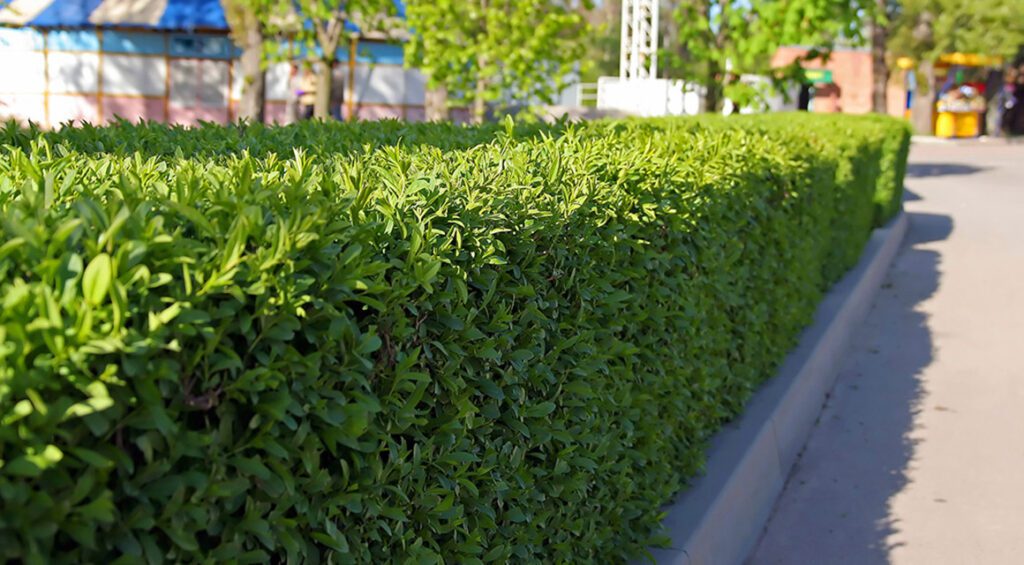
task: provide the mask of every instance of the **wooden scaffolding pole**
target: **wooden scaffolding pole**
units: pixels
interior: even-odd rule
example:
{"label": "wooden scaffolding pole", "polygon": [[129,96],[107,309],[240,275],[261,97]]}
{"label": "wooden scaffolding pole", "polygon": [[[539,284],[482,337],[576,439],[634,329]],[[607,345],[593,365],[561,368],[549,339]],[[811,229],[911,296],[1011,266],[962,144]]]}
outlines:
{"label": "wooden scaffolding pole", "polygon": [[52,129],[50,105],[50,89],[49,56],[49,30],[43,32],[44,81],[43,101],[44,109],[44,121],[46,127]]}
{"label": "wooden scaffolding pole", "polygon": [[164,46],[165,76],[164,93],[162,101],[163,105],[164,119],[164,123],[171,123],[170,104],[171,82],[171,69],[170,46],[170,35],[166,32],[163,34]]}
{"label": "wooden scaffolding pole", "polygon": [[348,62],[348,79],[346,82],[346,88],[345,101],[347,109],[347,121],[355,121],[355,81],[356,61],[357,47],[358,41],[357,36],[353,35],[350,38]]}
{"label": "wooden scaffolding pole", "polygon": [[96,125],[100,125],[104,123],[103,86],[103,65],[104,61],[103,54],[103,29],[96,30],[98,41],[98,55],[97,78],[97,121]]}

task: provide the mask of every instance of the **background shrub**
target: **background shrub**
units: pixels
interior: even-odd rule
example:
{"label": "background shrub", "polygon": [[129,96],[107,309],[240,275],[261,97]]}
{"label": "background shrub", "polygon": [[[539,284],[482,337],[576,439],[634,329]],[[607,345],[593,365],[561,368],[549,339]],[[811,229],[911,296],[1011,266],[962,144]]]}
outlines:
{"label": "background shrub", "polygon": [[0,558],[41,562],[288,561],[389,562],[619,561],[640,554],[658,538],[659,509],[700,469],[706,441],[774,370],[811,316],[823,290],[856,261],[870,229],[898,211],[909,133],[901,122],[872,118],[790,115],[733,119],[655,120],[466,128],[439,125],[371,124],[171,128],[155,125],[69,128],[49,133],[6,127],[0,170]]}

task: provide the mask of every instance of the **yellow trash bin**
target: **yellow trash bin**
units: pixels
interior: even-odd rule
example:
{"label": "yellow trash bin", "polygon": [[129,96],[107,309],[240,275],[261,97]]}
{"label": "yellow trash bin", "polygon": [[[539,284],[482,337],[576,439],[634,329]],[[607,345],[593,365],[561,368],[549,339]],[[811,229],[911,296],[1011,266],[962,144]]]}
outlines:
{"label": "yellow trash bin", "polygon": [[936,119],[935,132],[935,136],[943,138],[957,138],[976,137],[980,134],[980,114],[976,112],[938,112]]}
{"label": "yellow trash bin", "polygon": [[937,137],[944,138],[951,138],[957,135],[956,115],[951,112],[939,112],[936,117],[935,134]]}
{"label": "yellow trash bin", "polygon": [[980,133],[980,114],[973,112],[956,113],[956,137],[977,137]]}

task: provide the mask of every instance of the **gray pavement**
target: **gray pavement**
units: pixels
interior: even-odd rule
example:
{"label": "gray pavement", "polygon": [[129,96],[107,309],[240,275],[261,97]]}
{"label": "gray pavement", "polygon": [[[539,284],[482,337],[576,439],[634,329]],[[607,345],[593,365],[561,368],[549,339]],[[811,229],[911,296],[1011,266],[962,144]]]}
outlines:
{"label": "gray pavement", "polygon": [[944,144],[914,143],[906,185],[910,230],[867,319],[852,344],[834,390],[750,560],[750,564],[1024,564],[1024,145],[973,142]]}

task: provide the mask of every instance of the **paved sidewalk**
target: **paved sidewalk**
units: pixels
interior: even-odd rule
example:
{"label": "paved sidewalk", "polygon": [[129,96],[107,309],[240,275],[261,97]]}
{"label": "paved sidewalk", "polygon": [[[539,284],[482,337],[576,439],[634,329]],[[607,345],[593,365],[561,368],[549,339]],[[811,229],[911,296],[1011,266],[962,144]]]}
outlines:
{"label": "paved sidewalk", "polygon": [[1024,146],[1001,143],[914,144],[907,182],[910,231],[867,320],[852,345],[832,395],[752,557],[751,564],[954,564],[1015,565],[1024,563]]}

